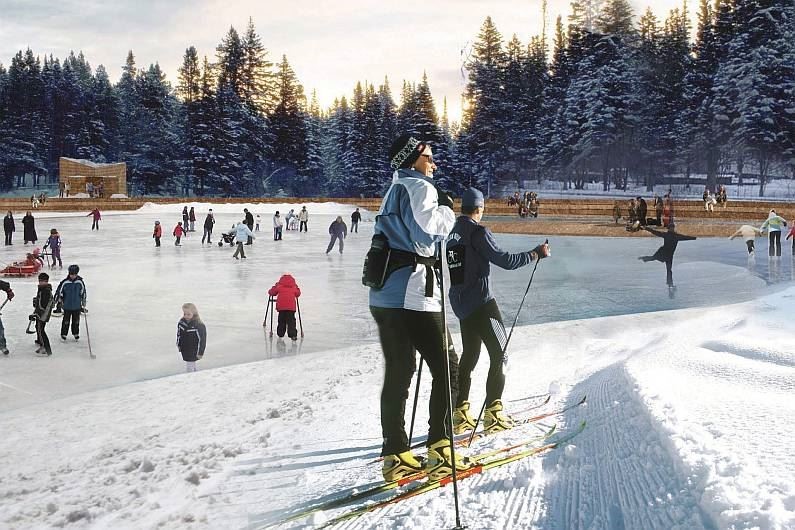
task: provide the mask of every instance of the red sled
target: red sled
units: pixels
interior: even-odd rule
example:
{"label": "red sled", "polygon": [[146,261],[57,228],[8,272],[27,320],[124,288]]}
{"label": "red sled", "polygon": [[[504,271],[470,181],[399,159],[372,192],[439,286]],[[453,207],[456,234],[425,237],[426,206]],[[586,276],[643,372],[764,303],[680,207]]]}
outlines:
{"label": "red sled", "polygon": [[27,254],[27,257],[25,261],[14,262],[1,270],[0,269],[0,274],[7,277],[29,277],[37,274],[43,265],[43,258],[40,254],[40,250],[37,248],[31,253]]}

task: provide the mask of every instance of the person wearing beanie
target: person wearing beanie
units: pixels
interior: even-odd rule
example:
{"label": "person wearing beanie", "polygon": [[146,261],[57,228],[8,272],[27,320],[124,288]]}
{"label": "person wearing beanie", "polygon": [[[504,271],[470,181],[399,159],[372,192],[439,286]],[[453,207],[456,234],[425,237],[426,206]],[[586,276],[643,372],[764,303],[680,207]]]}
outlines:
{"label": "person wearing beanie", "polygon": [[53,302],[52,287],[49,283],[49,275],[41,272],[38,276],[38,287],[36,296],[33,300],[34,313],[30,315],[31,320],[35,320],[36,333],[37,337],[36,342],[39,346],[36,351],[37,354],[51,356],[52,354],[51,346],[45,330],[46,325],[49,320],[51,315]]}
{"label": "person wearing beanie", "polygon": [[153,234],[153,239],[154,237],[156,247],[161,247],[162,227],[159,220],[156,220],[154,225]]}
{"label": "person wearing beanie", "polygon": [[209,209],[206,217],[204,221],[204,230],[202,240],[202,244],[204,244],[206,239],[207,243],[212,244],[211,238],[213,229],[215,222],[213,211],[212,209]]}
{"label": "person wearing beanie", "polygon": [[50,230],[50,234],[43,248],[46,251],[49,247],[52,260],[51,268],[54,268],[58,264],[59,268],[62,268],[61,252],[61,239],[57,229],[54,228]]}
{"label": "person wearing beanie", "polygon": [[471,373],[477,364],[481,349],[481,344],[485,344],[491,361],[486,386],[484,425],[485,432],[496,432],[512,428],[515,422],[504,411],[501,399],[505,384],[504,365],[508,356],[505,351],[507,336],[498,305],[490,289],[490,264],[509,270],[514,270],[550,255],[548,243],[543,243],[528,251],[516,253],[509,253],[498,246],[491,231],[480,224],[484,211],[485,203],[483,194],[475,188],[469,188],[463,193],[461,212],[448,238],[447,259],[450,272],[450,285],[449,294],[450,304],[460,323],[463,348],[459,369],[458,397],[453,416],[454,432],[458,434],[475,428],[475,421],[470,413],[469,393],[471,384]]}
{"label": "person wearing beanie", "polygon": [[666,264],[667,277],[666,282],[670,289],[674,288],[672,277],[672,261],[679,241],[683,241],[696,240],[696,237],[683,235],[675,232],[675,223],[670,223],[666,232],[659,231],[648,227],[643,228],[656,236],[665,239],[663,244],[652,256],[642,256],[637,259],[645,262],[652,261],[660,261]]}
{"label": "person wearing beanie", "polygon": [[[370,287],[369,298],[370,311],[377,325],[385,364],[384,379],[380,401],[383,442],[381,453],[384,457],[382,475],[386,481],[396,480],[425,470],[433,480],[451,474],[453,464],[449,446],[451,433],[447,433],[445,418],[449,412],[446,373],[448,369],[454,401],[457,389],[458,359],[443,323],[439,277],[439,247],[455,223],[452,200],[435,185],[432,175],[436,169],[430,145],[405,134],[395,140],[389,151],[390,165],[394,171],[392,183],[385,195],[375,222],[373,241],[365,263],[363,282]],[[419,352],[431,372],[432,382],[429,408],[428,457],[424,465],[412,454],[404,423],[404,411],[415,366],[415,351]],[[457,455],[455,465],[457,469],[468,469],[472,464]],[[448,353],[444,349],[446,332],[448,339]],[[444,366],[449,353],[449,367]]]}
{"label": "person wearing beanie", "polygon": [[771,209],[769,215],[760,228],[760,232],[768,231],[769,235],[769,257],[781,257],[781,232],[783,228],[787,226],[786,220],[777,214],[775,209]]}
{"label": "person wearing beanie", "polygon": [[62,308],[63,314],[60,337],[62,341],[66,341],[71,322],[71,331],[75,341],[79,340],[80,326],[80,318],[82,313],[86,312],[86,288],[83,278],[78,274],[80,269],[78,265],[73,264],[68,267],[68,276],[60,282],[56,290],[55,299]]}

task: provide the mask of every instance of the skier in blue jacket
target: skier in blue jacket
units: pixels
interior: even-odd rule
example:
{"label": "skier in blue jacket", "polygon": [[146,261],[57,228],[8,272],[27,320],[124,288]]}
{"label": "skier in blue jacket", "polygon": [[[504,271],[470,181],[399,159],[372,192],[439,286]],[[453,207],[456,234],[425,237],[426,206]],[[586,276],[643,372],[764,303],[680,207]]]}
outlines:
{"label": "skier in blue jacket", "polygon": [[[371,287],[369,297],[370,310],[377,324],[385,363],[384,382],[381,394],[381,422],[383,437],[382,454],[384,458],[382,474],[389,481],[415,474],[424,469],[431,478],[440,478],[453,472],[449,433],[445,430],[445,417],[449,412],[445,374],[446,370],[445,333],[448,337],[449,368],[454,401],[457,376],[457,358],[442,320],[438,246],[453,227],[455,220],[450,197],[437,188],[432,178],[435,168],[431,145],[404,134],[395,140],[389,151],[390,164],[394,171],[392,184],[385,195],[375,222],[373,244],[368,254],[364,281]],[[428,457],[424,466],[411,452],[404,422],[405,407],[412,376],[416,368],[414,350],[419,352],[429,369],[433,378],[429,407]],[[471,464],[457,454],[456,469],[467,469]]]}
{"label": "skier in blue jacket", "polygon": [[449,296],[451,307],[460,321],[463,349],[459,370],[458,397],[453,417],[454,429],[457,434],[475,428],[475,421],[470,414],[469,392],[471,384],[471,373],[477,364],[482,343],[486,345],[490,360],[490,367],[487,382],[486,407],[484,417],[484,429],[489,432],[495,432],[513,427],[513,420],[504,412],[501,398],[505,383],[503,368],[507,338],[500,311],[490,289],[490,263],[505,269],[514,270],[549,255],[549,247],[545,242],[526,252],[510,253],[500,249],[490,231],[479,223],[483,215],[485,204],[483,194],[475,188],[470,188],[463,193],[461,214],[448,237],[447,258],[451,278]]}

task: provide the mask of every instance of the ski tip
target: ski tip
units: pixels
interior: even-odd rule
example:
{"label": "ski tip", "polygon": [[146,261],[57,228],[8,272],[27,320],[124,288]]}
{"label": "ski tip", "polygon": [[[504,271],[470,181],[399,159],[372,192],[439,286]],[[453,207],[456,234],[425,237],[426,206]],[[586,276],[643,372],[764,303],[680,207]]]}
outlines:
{"label": "ski tip", "polygon": [[578,402],[578,405],[581,405],[585,403],[587,398],[587,395],[584,395],[582,399]]}
{"label": "ski tip", "polygon": [[551,394],[548,394],[546,398],[543,403],[544,404],[548,404],[551,399]]}

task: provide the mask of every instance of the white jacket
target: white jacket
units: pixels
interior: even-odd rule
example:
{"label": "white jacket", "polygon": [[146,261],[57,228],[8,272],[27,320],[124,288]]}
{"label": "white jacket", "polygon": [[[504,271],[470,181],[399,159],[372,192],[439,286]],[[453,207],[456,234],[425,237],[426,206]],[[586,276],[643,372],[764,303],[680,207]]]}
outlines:
{"label": "white jacket", "polygon": [[308,211],[306,210],[301,210],[298,215],[299,221],[308,221]]}
{"label": "white jacket", "polygon": [[279,228],[283,227],[284,223],[282,218],[283,217],[274,215],[273,218],[273,227],[275,228]]}
{"label": "white jacket", "polygon": [[760,230],[752,226],[748,225],[742,225],[733,235],[729,237],[730,240],[735,238],[741,236],[746,240],[751,240],[755,239],[756,235],[761,234]]}
{"label": "white jacket", "polygon": [[236,242],[245,242],[248,237],[255,238],[255,237],[247,225],[240,221],[236,226],[234,230]]}

